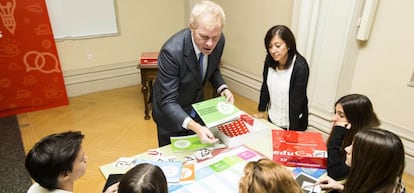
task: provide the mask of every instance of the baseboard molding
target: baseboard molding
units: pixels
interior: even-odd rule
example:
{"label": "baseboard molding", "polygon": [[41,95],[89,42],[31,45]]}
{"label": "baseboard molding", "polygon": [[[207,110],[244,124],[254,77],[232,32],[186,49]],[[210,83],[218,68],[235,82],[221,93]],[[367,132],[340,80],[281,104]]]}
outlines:
{"label": "baseboard molding", "polygon": [[236,92],[241,95],[253,101],[254,101],[258,102],[260,94],[261,81],[262,80],[258,78],[251,75],[247,73],[238,71],[237,67],[230,65],[226,64],[226,65],[221,67],[221,72],[226,83],[230,88],[233,92]]}
{"label": "baseboard molding", "polygon": [[91,93],[96,92],[135,85],[141,83],[140,72],[137,68],[138,61],[130,61],[121,63],[100,66],[96,67],[80,69],[76,70],[69,70],[63,73],[66,89],[69,97],[78,96]]}
{"label": "baseboard molding", "polygon": [[[241,95],[253,101],[258,102],[260,93],[261,79],[240,71],[235,67],[227,64],[220,69],[226,82],[233,92],[236,92]],[[386,120],[381,120],[381,128],[389,129],[393,132],[400,136],[403,142],[405,147],[406,157],[406,167],[405,172],[414,175],[414,136],[412,132],[407,128],[398,125]],[[309,124],[308,131],[314,131],[321,132],[326,140],[331,130],[331,113],[318,106],[312,106],[310,101]]]}

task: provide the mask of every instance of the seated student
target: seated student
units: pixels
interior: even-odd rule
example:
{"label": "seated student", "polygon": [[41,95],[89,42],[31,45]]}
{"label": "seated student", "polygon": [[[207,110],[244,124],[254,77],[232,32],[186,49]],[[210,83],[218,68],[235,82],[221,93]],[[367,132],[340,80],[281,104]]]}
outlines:
{"label": "seated student", "polygon": [[[82,147],[82,142],[84,135],[79,131],[70,131],[61,133],[49,135],[37,142],[27,154],[25,162],[25,166],[35,183],[29,188],[28,193],[68,193],[73,192],[74,185],[74,181],[84,175],[87,165],[87,157]],[[116,185],[109,187],[107,193],[116,191]]]}
{"label": "seated student", "polygon": [[380,122],[375,113],[371,102],[366,96],[359,94],[350,94],[340,98],[335,104],[335,114],[333,118],[333,126],[327,142],[328,153],[327,168],[328,177],[329,176],[336,180],[344,179],[349,174],[349,167],[345,163],[345,152],[344,148],[350,145],[355,134],[362,129],[379,126]]}
{"label": "seated student", "polygon": [[164,174],[160,167],[147,163],[143,163],[137,165],[130,169],[127,173],[123,175],[120,181],[118,188],[118,193],[168,193],[168,185]]}
{"label": "seated student", "polygon": [[276,193],[303,193],[299,185],[294,178],[293,173],[283,166],[269,159],[265,158],[257,161],[250,162],[245,166],[244,171],[245,175],[241,178],[239,186],[239,193],[269,193],[267,192]]}
{"label": "seated student", "polygon": [[401,181],[405,165],[405,156],[403,143],[398,136],[391,132],[383,129],[374,128],[359,131],[355,136],[352,144],[344,149],[347,151],[346,159],[346,163],[350,168],[350,172],[344,184],[338,182],[329,177],[324,178],[318,182],[322,190],[338,190],[347,193],[402,193],[406,191]]}

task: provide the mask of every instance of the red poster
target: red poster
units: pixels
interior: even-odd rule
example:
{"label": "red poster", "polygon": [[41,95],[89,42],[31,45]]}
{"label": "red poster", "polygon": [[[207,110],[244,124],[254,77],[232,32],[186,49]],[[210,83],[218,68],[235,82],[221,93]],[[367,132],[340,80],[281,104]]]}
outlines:
{"label": "red poster", "polygon": [[326,144],[321,134],[321,133],[316,132],[288,131],[282,130],[272,130],[273,159],[275,161],[287,166],[294,167],[299,167],[320,168],[325,169],[327,165],[327,149]]}
{"label": "red poster", "polygon": [[45,0],[0,0],[0,101],[0,117],[60,106],[68,104],[68,100],[59,59],[52,31],[46,6]]}

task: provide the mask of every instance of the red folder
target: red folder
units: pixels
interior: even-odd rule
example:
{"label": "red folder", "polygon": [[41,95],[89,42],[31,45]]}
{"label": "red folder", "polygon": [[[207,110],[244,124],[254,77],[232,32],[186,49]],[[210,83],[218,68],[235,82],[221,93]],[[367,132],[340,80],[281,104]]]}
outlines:
{"label": "red folder", "polygon": [[157,63],[159,52],[142,52],[141,54],[140,63],[141,65],[150,64],[157,64]]}

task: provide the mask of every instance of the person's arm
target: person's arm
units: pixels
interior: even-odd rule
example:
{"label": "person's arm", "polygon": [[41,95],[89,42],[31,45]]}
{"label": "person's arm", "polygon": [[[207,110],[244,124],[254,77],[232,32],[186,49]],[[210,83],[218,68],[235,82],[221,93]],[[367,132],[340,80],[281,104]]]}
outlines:
{"label": "person's arm", "polygon": [[307,96],[306,92],[308,83],[309,73],[309,69],[308,65],[306,61],[303,57],[298,54],[294,65],[291,79],[290,83],[289,98],[289,129],[296,130],[306,130],[306,128],[302,128],[303,126],[299,123],[301,123],[300,119],[306,115],[301,114],[303,113],[304,105],[307,105],[308,101],[307,100]]}
{"label": "person's arm", "polygon": [[231,91],[227,88],[223,88],[219,93],[221,97],[222,96],[226,97],[226,102],[233,104],[234,104],[234,97]]}
{"label": "person's arm", "polygon": [[333,191],[334,190],[338,190],[336,191],[342,192],[344,188],[344,185],[336,181],[328,176],[324,178],[323,178],[316,183],[316,185],[319,185],[321,189],[327,192]]}
{"label": "person's arm", "polygon": [[195,121],[194,120],[190,120],[187,126],[187,129],[190,129],[196,133],[200,139],[202,143],[216,143],[218,140],[213,134],[207,127],[201,125]]}
{"label": "person's arm", "polygon": [[218,95],[226,97],[226,101],[229,103],[233,104],[234,102],[234,97],[232,93],[229,89],[227,85],[225,83],[222,75],[220,69],[220,63],[225,43],[225,39],[224,34],[221,34],[220,40],[217,45],[214,52],[209,56],[209,67],[207,68],[211,69],[211,76],[209,76],[209,79],[213,87],[214,88],[215,88]]}
{"label": "person's arm", "polygon": [[270,97],[268,88],[267,83],[267,77],[269,65],[264,64],[263,73],[262,72],[263,79],[260,91],[260,94],[258,108],[258,112],[254,114],[253,113],[253,117],[263,119],[265,115],[268,105],[270,101]]}
{"label": "person's arm", "polygon": [[332,130],[330,135],[330,139],[327,144],[328,152],[327,169],[328,175],[329,176],[336,180],[339,180],[343,178],[347,175],[349,171],[349,167],[345,164],[345,155],[342,155],[341,150],[342,143],[345,136],[348,132],[348,129],[344,127],[340,126],[334,126]]}
{"label": "person's arm", "polygon": [[177,51],[169,49],[162,49],[159,55],[158,66],[158,71],[157,80],[159,85],[160,91],[160,107],[164,113],[170,120],[174,121],[178,128],[184,123],[185,118],[189,116],[184,110],[182,106],[178,102],[180,81],[179,74],[180,65],[181,61],[177,59],[179,54]]}

